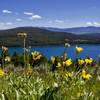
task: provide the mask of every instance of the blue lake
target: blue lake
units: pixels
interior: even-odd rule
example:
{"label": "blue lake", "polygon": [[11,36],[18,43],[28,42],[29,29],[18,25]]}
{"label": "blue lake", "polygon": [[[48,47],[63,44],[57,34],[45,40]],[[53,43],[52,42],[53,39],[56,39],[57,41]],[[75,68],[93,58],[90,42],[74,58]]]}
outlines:
{"label": "blue lake", "polygon": [[[53,55],[55,56],[59,55],[57,56],[62,56],[62,55],[64,51],[64,46],[47,46],[43,47],[35,47],[30,49],[30,51],[35,51],[33,50],[41,52],[43,54],[48,58],[50,59],[52,55],[53,57]],[[84,49],[83,52],[82,52],[77,56],[80,57],[84,58],[88,56],[94,58],[96,61],[98,58],[99,53],[100,55],[100,45],[94,45],[84,44],[80,44],[82,45],[78,45],[80,46]],[[68,47],[66,51],[68,56],[68,57],[74,59],[75,57],[76,52],[75,49],[75,45],[72,45],[69,49]],[[9,53],[12,55],[15,51],[18,53],[22,53],[23,52],[23,48],[15,47],[9,47],[11,48],[7,48],[9,49]],[[1,53],[1,48],[0,51]]]}

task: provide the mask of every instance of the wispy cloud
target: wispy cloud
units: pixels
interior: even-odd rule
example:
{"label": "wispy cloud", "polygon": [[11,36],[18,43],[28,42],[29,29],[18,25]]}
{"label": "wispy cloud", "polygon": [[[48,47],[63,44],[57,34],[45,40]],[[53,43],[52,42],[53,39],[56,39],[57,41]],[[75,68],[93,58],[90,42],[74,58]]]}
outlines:
{"label": "wispy cloud", "polygon": [[62,20],[55,19],[57,20],[51,20],[47,22],[50,24],[54,24],[52,23],[57,24],[63,24],[65,22]]}
{"label": "wispy cloud", "polygon": [[12,13],[12,11],[8,10],[4,9],[6,10],[2,10],[3,13],[7,13],[8,14]]}
{"label": "wispy cloud", "polygon": [[23,20],[19,18],[17,18],[17,19],[15,20],[19,22]]}
{"label": "wispy cloud", "polygon": [[0,26],[12,25],[14,23],[10,22],[7,22],[3,23],[5,22],[0,22]]}
{"label": "wispy cloud", "polygon": [[56,23],[60,23],[60,24],[65,22],[62,20],[60,20],[56,19],[55,21]]}
{"label": "wispy cloud", "polygon": [[43,18],[39,15],[34,15],[29,18],[30,19],[32,20],[37,19],[41,19]]}
{"label": "wispy cloud", "polygon": [[85,23],[89,26],[100,26],[100,23],[98,22],[87,22]]}
{"label": "wispy cloud", "polygon": [[33,15],[35,13],[29,12],[24,12],[25,15]]}
{"label": "wispy cloud", "polygon": [[12,25],[12,22],[8,22],[6,23],[4,24],[6,25]]}
{"label": "wispy cloud", "polygon": [[94,22],[95,27],[96,26],[100,26],[100,23],[96,22]]}
{"label": "wispy cloud", "polygon": [[92,26],[94,24],[91,22],[86,22],[87,25]]}
{"label": "wispy cloud", "polygon": [[8,29],[13,27],[13,23],[11,22],[0,22],[0,29]]}

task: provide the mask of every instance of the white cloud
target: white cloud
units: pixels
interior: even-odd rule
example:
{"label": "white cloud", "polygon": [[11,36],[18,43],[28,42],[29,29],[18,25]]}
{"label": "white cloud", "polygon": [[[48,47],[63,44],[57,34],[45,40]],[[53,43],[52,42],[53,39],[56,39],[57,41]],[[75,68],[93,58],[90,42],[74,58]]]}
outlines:
{"label": "white cloud", "polygon": [[94,24],[91,22],[86,22],[87,25],[92,26]]}
{"label": "white cloud", "polygon": [[100,23],[96,22],[94,22],[95,27],[96,26],[100,26]]}
{"label": "white cloud", "polygon": [[25,15],[33,15],[33,13],[31,12],[24,12]]}
{"label": "white cloud", "polygon": [[13,12],[9,10],[8,10],[2,10],[3,13],[8,13],[9,14]]}
{"label": "white cloud", "polygon": [[9,22],[3,23],[5,22],[0,22],[0,26],[12,25],[14,23]]}
{"label": "white cloud", "polygon": [[17,18],[16,21],[20,21],[19,22],[23,20],[19,18]]}
{"label": "white cloud", "polygon": [[12,23],[10,22],[8,22],[4,24],[8,25],[12,25]]}
{"label": "white cloud", "polygon": [[0,29],[7,29],[12,28],[12,24],[14,23],[9,22],[3,23],[5,22],[0,22]]}
{"label": "white cloud", "polygon": [[57,20],[51,20],[47,22],[50,24],[54,24],[52,23],[57,24],[63,24],[65,22],[62,20],[55,19]]}
{"label": "white cloud", "polygon": [[65,22],[62,20],[60,20],[56,19],[55,21],[56,23],[60,23],[60,24]]}
{"label": "white cloud", "polygon": [[100,23],[98,22],[87,22],[86,24],[89,26],[100,26]]}
{"label": "white cloud", "polygon": [[37,19],[41,19],[43,18],[39,15],[34,15],[29,18],[30,19],[32,20]]}

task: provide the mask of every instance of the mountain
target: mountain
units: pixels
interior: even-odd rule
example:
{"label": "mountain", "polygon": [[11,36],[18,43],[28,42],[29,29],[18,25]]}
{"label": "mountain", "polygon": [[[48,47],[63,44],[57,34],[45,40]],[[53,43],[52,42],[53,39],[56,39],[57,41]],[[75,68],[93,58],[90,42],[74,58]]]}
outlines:
{"label": "mountain", "polygon": [[53,31],[60,32],[68,32],[78,34],[83,34],[96,33],[100,33],[100,27],[90,26],[86,27],[82,27],[68,28],[61,28],[63,29],[59,28],[53,28],[47,27],[46,29]]}
{"label": "mountain", "polygon": [[67,36],[71,41],[71,37],[75,36],[74,35],[74,34],[62,32],[57,32],[51,31],[44,29],[36,27],[18,27],[16,28],[4,30],[0,30],[0,45],[15,46],[22,46],[23,44],[23,40],[19,37],[16,35],[21,32],[26,32],[28,34],[27,41],[26,40],[27,45],[35,46],[46,45],[62,44],[66,41],[65,40]]}
{"label": "mountain", "polygon": [[100,34],[98,33],[92,34],[94,33],[90,34],[86,34],[80,35],[74,34],[70,32],[57,32],[52,30],[52,31],[47,29],[36,27],[18,27],[16,28],[4,30],[0,30],[0,46],[4,45],[7,46],[23,46],[23,42],[22,38],[18,37],[17,34],[21,32],[25,32],[29,35],[28,36],[26,40],[26,44],[29,46],[36,46],[51,45],[64,44],[66,42],[73,43],[77,44],[75,43],[100,43]]}

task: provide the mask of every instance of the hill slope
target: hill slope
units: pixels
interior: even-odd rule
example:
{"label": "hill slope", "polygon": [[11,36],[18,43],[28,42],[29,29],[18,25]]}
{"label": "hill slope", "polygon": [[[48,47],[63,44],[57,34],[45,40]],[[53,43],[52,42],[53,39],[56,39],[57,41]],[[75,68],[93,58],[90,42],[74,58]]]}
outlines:
{"label": "hill slope", "polygon": [[44,29],[39,28],[35,27],[17,27],[19,28],[15,28],[6,30],[1,30],[0,33],[0,45],[15,46],[20,46],[24,43],[21,42],[23,42],[18,36],[17,38],[17,33],[22,32],[26,32],[28,34],[27,43],[29,45],[35,46],[36,45],[45,45],[56,44],[60,44],[64,43],[66,37],[69,37],[67,38],[71,39],[71,35],[74,36],[73,34],[62,32],[55,32]]}
{"label": "hill slope", "polygon": [[71,33],[65,32],[58,32],[47,30],[43,28],[33,27],[17,27],[19,28],[15,28],[6,30],[0,30],[0,45],[13,46],[22,46],[23,44],[23,43],[22,39],[17,36],[18,33],[21,32],[26,32],[28,34],[27,41],[26,40],[27,45],[36,46],[48,45],[63,44],[66,42],[73,43],[100,43],[100,34],[95,35],[93,34],[77,35]]}

